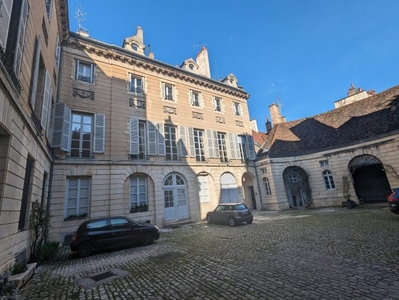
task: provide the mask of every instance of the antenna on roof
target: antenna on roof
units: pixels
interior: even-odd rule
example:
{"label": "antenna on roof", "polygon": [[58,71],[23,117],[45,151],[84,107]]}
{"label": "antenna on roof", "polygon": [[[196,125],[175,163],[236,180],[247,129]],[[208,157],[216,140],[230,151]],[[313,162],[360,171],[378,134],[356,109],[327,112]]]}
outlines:
{"label": "antenna on roof", "polygon": [[77,33],[78,33],[84,36],[88,36],[89,34],[89,33],[88,29],[85,28],[80,24],[84,21],[88,19],[82,17],[88,13],[83,13],[82,10],[80,3],[80,1],[79,0],[75,17],[73,17],[78,19],[78,28]]}
{"label": "antenna on roof", "polygon": [[280,115],[282,115],[282,109],[283,105],[281,101],[281,99],[278,93],[276,95],[276,105],[277,105],[279,109]]}
{"label": "antenna on roof", "polygon": [[197,48],[201,48],[202,49],[204,47],[208,45],[206,44],[201,44],[195,45],[193,42],[193,49]]}

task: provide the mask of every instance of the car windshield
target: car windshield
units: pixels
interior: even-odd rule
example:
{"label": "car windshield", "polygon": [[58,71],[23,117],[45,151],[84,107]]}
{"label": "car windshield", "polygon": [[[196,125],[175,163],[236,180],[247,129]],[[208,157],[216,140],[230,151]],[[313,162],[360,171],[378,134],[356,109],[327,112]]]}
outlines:
{"label": "car windshield", "polygon": [[247,207],[243,204],[238,205],[236,206],[236,210],[245,210],[246,208]]}

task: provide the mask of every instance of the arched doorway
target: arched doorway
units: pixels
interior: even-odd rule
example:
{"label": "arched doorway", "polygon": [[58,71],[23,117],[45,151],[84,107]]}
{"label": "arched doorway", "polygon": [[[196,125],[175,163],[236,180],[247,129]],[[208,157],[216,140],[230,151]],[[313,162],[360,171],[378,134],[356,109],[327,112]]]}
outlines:
{"label": "arched doorway", "polygon": [[355,191],[358,199],[364,203],[383,202],[387,201],[387,196],[390,194],[391,190],[384,168],[380,160],[374,156],[370,155],[361,155],[355,157],[350,161],[348,166],[351,172],[354,184]]}
{"label": "arched doorway", "polygon": [[290,208],[299,208],[312,207],[313,203],[311,196],[310,187],[307,173],[301,168],[296,166],[285,168],[283,173],[283,177],[287,198]]}
{"label": "arched doorway", "polygon": [[187,188],[186,182],[182,176],[178,174],[173,173],[168,175],[165,179],[163,184],[164,204],[164,219],[167,220],[180,219],[184,219],[189,217],[188,209]]}
{"label": "arched doorway", "polygon": [[220,203],[227,203],[229,202],[234,203],[238,202],[238,196],[237,185],[236,181],[234,177],[231,173],[224,173],[221,177],[221,190]]}
{"label": "arched doorway", "polygon": [[254,210],[256,210],[257,206],[255,194],[252,177],[250,173],[247,172],[243,174],[242,179],[242,184],[244,195],[244,203],[249,207]]}

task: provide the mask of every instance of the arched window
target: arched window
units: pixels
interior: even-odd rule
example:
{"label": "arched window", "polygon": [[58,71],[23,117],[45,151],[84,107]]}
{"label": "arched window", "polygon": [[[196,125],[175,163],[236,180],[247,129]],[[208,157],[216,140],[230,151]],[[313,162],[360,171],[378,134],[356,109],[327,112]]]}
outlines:
{"label": "arched window", "polygon": [[267,196],[271,196],[272,195],[270,186],[270,182],[269,182],[268,178],[264,177],[266,178],[263,178],[264,188],[265,186],[265,192]]}
{"label": "arched window", "polygon": [[330,190],[335,189],[335,185],[333,177],[330,171],[326,170],[322,173],[326,186],[327,190]]}
{"label": "arched window", "polygon": [[140,176],[134,176],[130,177],[130,200],[131,212],[146,211],[148,210],[148,206],[147,185],[147,180],[146,176]]}

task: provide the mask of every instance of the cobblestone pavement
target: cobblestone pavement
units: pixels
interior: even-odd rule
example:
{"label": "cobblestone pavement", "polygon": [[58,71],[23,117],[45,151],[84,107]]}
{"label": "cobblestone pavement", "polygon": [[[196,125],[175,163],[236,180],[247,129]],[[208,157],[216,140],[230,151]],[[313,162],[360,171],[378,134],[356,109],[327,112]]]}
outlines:
{"label": "cobblestone pavement", "polygon": [[[397,265],[399,254],[399,216],[391,213],[384,207],[357,207],[353,209],[332,208],[297,211],[269,212],[255,212],[255,219],[253,224],[234,227],[211,225],[201,222],[162,232],[161,239],[151,246],[130,248],[111,252],[104,252],[82,259],[70,253],[68,248],[64,247],[61,254],[54,262],[38,267],[33,277],[19,292],[19,299],[191,299],[195,300],[220,299],[399,299],[399,269]],[[93,275],[118,269],[122,275],[104,280]],[[83,281],[92,276],[94,284],[89,288],[84,288]]]}

